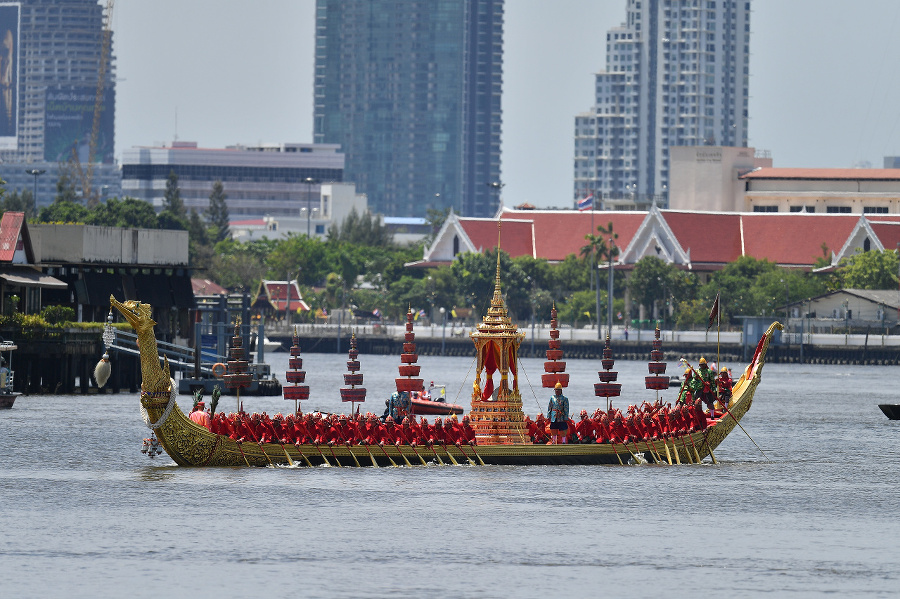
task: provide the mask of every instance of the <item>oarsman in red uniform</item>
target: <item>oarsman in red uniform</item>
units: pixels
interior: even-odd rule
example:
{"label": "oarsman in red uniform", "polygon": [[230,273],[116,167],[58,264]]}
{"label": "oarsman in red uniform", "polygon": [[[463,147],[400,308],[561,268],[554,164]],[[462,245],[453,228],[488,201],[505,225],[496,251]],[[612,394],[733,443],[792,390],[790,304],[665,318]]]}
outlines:
{"label": "oarsman in red uniform", "polygon": [[617,411],[611,426],[611,439],[616,443],[622,443],[628,439],[629,433],[625,425],[625,423],[621,413]]}
{"label": "oarsman in red uniform", "polygon": [[534,443],[539,444],[547,444],[550,440],[549,434],[547,429],[548,423],[544,415],[542,413],[537,416],[535,423],[536,427],[536,434],[534,439]]}
{"label": "oarsman in red uniform", "polygon": [[469,416],[465,415],[462,420],[461,431],[466,443],[473,446],[477,444],[476,436],[474,430],[471,426]]}
{"label": "oarsman in red uniform", "polygon": [[601,412],[599,418],[595,421],[596,443],[608,443],[610,438],[609,420],[606,413]]}
{"label": "oarsman in red uniform", "polygon": [[718,400],[722,406],[726,409],[728,408],[732,397],[733,384],[734,384],[726,367],[722,367],[716,380]]}
{"label": "oarsman in red uniform", "polygon": [[458,445],[462,443],[463,439],[460,425],[455,419],[455,415],[452,419],[448,419],[445,421],[444,428],[445,442],[449,445]]}
{"label": "oarsman in red uniform", "polygon": [[704,431],[707,427],[707,419],[700,400],[699,398],[694,401],[693,413],[694,427],[696,431]]}
{"label": "oarsman in red uniform", "polygon": [[592,420],[589,418],[586,410],[582,410],[580,413],[580,420],[574,427],[575,432],[579,443],[592,443],[596,439],[595,426]]}
{"label": "oarsman in red uniform", "polygon": [[658,423],[654,421],[649,413],[644,413],[642,420],[644,433],[646,438],[652,440],[656,440],[660,437],[660,432],[658,427]]}

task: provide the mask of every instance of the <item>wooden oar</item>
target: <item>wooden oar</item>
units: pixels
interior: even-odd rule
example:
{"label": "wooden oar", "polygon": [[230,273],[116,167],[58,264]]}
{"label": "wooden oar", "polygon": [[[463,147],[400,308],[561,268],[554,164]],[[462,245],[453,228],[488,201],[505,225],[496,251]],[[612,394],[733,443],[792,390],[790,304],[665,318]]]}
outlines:
{"label": "wooden oar", "polygon": [[399,441],[396,441],[394,445],[398,452],[404,460],[407,466],[411,467],[411,464],[404,454],[401,450]]}
{"label": "wooden oar", "polygon": [[429,447],[432,451],[441,466],[445,465],[438,454],[437,453],[433,446],[433,443],[428,443]]}
{"label": "wooden oar", "polygon": [[423,466],[426,466],[427,464],[425,461],[417,451],[414,444],[412,443],[408,444],[412,450],[418,458]]}
{"label": "wooden oar", "polygon": [[623,441],[622,444],[624,448],[628,451],[637,466],[640,463],[636,456],[634,452],[633,453],[629,447],[628,449],[627,443]]}
{"label": "wooden oar", "polygon": [[708,440],[708,429],[704,431],[704,441],[706,446],[707,452],[708,450],[712,461],[714,465],[717,465],[717,461],[712,450]]}
{"label": "wooden oar", "polygon": [[625,464],[622,461],[620,456],[615,447],[615,443],[610,439],[610,444],[621,466]]}
{"label": "wooden oar", "polygon": [[394,467],[398,467],[396,463],[393,460],[386,452],[386,451],[381,443],[377,444],[384,454],[388,459],[392,465]]}
{"label": "wooden oar", "polygon": [[486,464],[478,454],[475,448],[475,446],[474,442],[470,442],[470,445],[469,445],[472,449],[473,453],[479,461],[480,465],[485,466]]}
{"label": "wooden oar", "polygon": [[301,451],[299,442],[295,443],[294,444],[294,445],[301,457],[306,463],[308,467],[312,467],[311,463],[302,451]]}
{"label": "wooden oar", "polygon": [[681,462],[676,443],[675,442],[674,435],[673,438],[673,442],[672,449],[674,453],[675,460],[677,465],[681,465]]}
{"label": "wooden oar", "polygon": [[458,463],[449,451],[447,445],[445,444],[441,444],[442,448],[443,448],[454,465],[459,465]]}
{"label": "wooden oar", "polygon": [[286,449],[283,443],[280,443],[281,446],[284,452],[290,466],[294,468],[295,465],[292,459],[286,450]]}
{"label": "wooden oar", "polygon": [[329,448],[338,467],[343,467],[340,463],[337,457],[332,444],[329,443]]}
{"label": "wooden oar", "polygon": [[364,443],[363,445],[366,449],[367,453],[371,456],[370,457],[373,467],[377,468],[379,467],[374,457],[374,456],[369,448],[368,443]]}
{"label": "wooden oar", "polygon": [[313,443],[313,445],[317,450],[320,454],[320,455],[323,459],[325,464],[331,467],[331,463],[327,460],[327,458],[321,450],[318,443]]}
{"label": "wooden oar", "polygon": [[689,464],[693,464],[693,459],[690,454],[689,448],[687,446],[683,436],[679,437],[682,442],[683,447],[685,450],[687,459]]}
{"label": "wooden oar", "polygon": [[753,443],[762,454],[768,461],[772,461],[758,445],[740,423],[736,417],[730,412],[726,406],[725,411],[735,422]]}
{"label": "wooden oar", "polygon": [[241,454],[245,462],[245,463],[248,467],[250,466],[248,461],[242,449],[242,444],[240,441],[236,441],[239,448]]}
{"label": "wooden oar", "polygon": [[697,464],[703,463],[699,455],[699,453],[696,447],[696,444],[694,443],[692,434],[687,435],[691,441],[693,450],[694,450],[694,454],[696,461]]}
{"label": "wooden oar", "polygon": [[352,450],[351,445],[349,441],[345,440],[345,445],[348,449],[348,451],[353,459],[357,467],[361,467],[359,462]]}
{"label": "wooden oar", "polygon": [[462,444],[460,442],[456,442],[456,446],[468,461],[471,465],[476,465],[474,461],[470,458],[462,448]]}
{"label": "wooden oar", "polygon": [[663,463],[661,459],[660,455],[652,440],[648,437],[646,440],[651,449],[651,453],[654,457],[656,463]]}

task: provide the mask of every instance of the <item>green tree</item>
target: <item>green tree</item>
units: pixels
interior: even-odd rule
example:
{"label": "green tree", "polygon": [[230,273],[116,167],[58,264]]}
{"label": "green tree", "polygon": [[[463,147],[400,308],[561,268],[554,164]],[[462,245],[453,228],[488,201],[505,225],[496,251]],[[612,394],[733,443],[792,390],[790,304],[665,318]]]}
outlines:
{"label": "green tree", "polygon": [[81,203],[80,198],[76,190],[75,182],[69,167],[61,163],[59,166],[59,175],[56,184],[57,191],[54,202],[62,202]]}
{"label": "green tree", "polygon": [[159,226],[163,229],[189,230],[189,224],[187,211],[180,194],[180,190],[178,184],[178,177],[174,170],[171,170],[167,179],[162,206],[162,211],[158,214]]}
{"label": "green tree", "polygon": [[229,221],[229,214],[227,204],[227,196],[224,190],[224,185],[220,180],[216,180],[213,184],[212,192],[209,197],[209,206],[205,213],[206,222],[210,230],[210,237],[214,244],[223,240],[230,235]]}
{"label": "green tree", "polygon": [[673,305],[677,307],[680,303],[693,299],[697,286],[697,281],[695,275],[683,271],[673,264],[668,263],[655,256],[645,256],[635,264],[629,283],[633,299],[650,310],[655,306],[659,307],[658,315],[667,318],[665,308],[671,300]]}
{"label": "green tree", "polygon": [[381,247],[393,246],[393,236],[384,225],[382,220],[367,211],[361,216],[354,208],[342,222],[340,226],[332,225],[327,236],[329,241],[350,242],[363,245]]}
{"label": "green tree", "polygon": [[110,198],[104,203],[99,203],[91,212],[88,223],[103,226],[128,227],[154,229],[158,228],[158,218],[151,204],[143,200],[130,197],[126,197],[121,200],[117,198]]}
{"label": "green tree", "polygon": [[841,259],[835,271],[832,284],[834,288],[855,289],[896,289],[898,285],[898,254],[895,250],[873,251],[864,251],[857,249],[855,254]]}
{"label": "green tree", "polygon": [[[0,214],[7,211],[16,212],[24,212],[26,219],[32,219],[35,215],[32,190],[24,189],[20,194],[17,190],[7,194],[4,188],[0,187]],[[0,184],[4,184],[1,179]]]}

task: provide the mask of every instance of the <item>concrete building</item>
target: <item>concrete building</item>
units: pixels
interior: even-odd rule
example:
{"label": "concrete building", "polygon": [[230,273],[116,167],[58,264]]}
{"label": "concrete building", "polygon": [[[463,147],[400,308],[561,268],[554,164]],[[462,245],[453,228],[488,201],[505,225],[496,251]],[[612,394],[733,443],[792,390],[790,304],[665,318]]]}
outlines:
{"label": "concrete building", "polygon": [[762,212],[796,212],[860,214],[900,214],[900,169],[852,169],[762,168],[741,175],[740,180],[744,185],[739,191],[743,211]]}
{"label": "concrete building", "polygon": [[412,0],[404,3],[391,0],[317,0],[314,142],[339,144],[347,156],[346,179],[355,182],[360,192],[367,194],[372,211],[391,216],[424,217],[428,208],[452,208],[459,213],[472,216],[492,215],[500,202],[496,191],[487,184],[500,181],[503,0]]}
{"label": "concrete building", "polygon": [[289,143],[248,146],[237,145],[219,149],[200,148],[196,142],[173,142],[169,147],[135,147],[124,151],[122,161],[122,191],[125,195],[142,199],[161,209],[168,176],[173,172],[177,175],[180,192],[186,208],[202,211],[208,208],[213,183],[218,180],[223,182],[230,216],[304,217],[318,208],[324,213],[332,211],[322,189],[324,185],[342,182],[344,177],[344,155],[338,151],[338,145]]}
{"label": "concrete building", "polygon": [[678,2],[670,0],[626,0],[627,21],[606,33],[606,68],[595,76],[595,102],[590,111],[575,116],[573,198],[577,201],[591,194],[602,209],[646,209],[652,205],[666,206],[670,177],[669,148],[673,146],[747,146],[748,132],[750,0],[726,2]]}
{"label": "concrete building", "polygon": [[674,146],[669,148],[671,169],[670,167],[669,209],[680,210],[735,212],[747,211],[743,193],[746,183],[741,176],[757,168],[772,166],[772,159],[767,153],[744,147],[698,146]]}
{"label": "concrete building", "polygon": [[311,186],[314,191],[309,203],[300,209],[299,215],[268,216],[252,219],[235,219],[230,223],[231,237],[242,242],[265,237],[272,239],[281,239],[290,234],[324,238],[333,224],[339,226],[354,210],[361,215],[368,211],[367,199],[365,195],[356,193],[355,185],[351,183],[324,183]]}

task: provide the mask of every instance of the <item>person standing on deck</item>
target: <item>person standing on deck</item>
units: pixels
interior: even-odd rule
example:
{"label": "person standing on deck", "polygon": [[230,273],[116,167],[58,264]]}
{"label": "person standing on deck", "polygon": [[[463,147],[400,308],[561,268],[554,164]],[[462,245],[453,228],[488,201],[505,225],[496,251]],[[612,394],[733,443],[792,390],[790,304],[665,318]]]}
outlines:
{"label": "person standing on deck", "polygon": [[726,367],[722,367],[716,381],[718,398],[724,410],[728,408],[732,397],[733,384],[734,384]]}
{"label": "person standing on deck", "polygon": [[551,444],[566,443],[566,433],[568,428],[569,408],[568,398],[562,394],[562,387],[561,383],[557,382],[554,388],[554,393],[549,402],[547,411],[550,423]]}
{"label": "person standing on deck", "polygon": [[[715,373],[709,369],[706,359],[701,357],[699,364],[699,369],[698,373],[700,381],[699,390],[699,397],[709,409],[711,418],[715,419],[716,384],[715,377]],[[698,397],[695,393],[694,397]]]}

